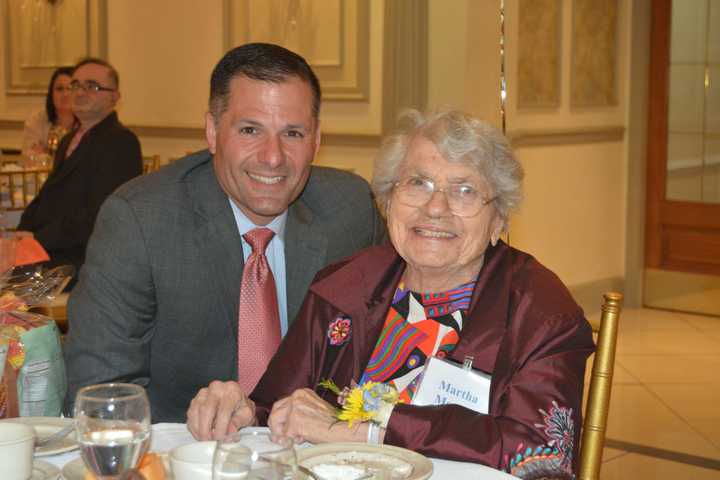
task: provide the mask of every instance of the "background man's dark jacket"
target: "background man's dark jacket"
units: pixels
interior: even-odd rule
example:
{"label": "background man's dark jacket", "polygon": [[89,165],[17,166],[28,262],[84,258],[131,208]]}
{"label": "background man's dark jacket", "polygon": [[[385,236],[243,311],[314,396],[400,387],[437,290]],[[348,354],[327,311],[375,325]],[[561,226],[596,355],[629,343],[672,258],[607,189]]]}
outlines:
{"label": "background man's dark jacket", "polygon": [[117,187],[142,173],[142,157],[140,144],[136,136],[118,121],[117,114],[113,112],[85,133],[79,144],[69,157],[65,159],[65,154],[72,138],[72,133],[64,137],[58,148],[53,169],[39,193],[23,213],[17,230],[29,230],[50,254],[50,265],[72,264],[79,270],[84,260],[86,246],[101,204]]}

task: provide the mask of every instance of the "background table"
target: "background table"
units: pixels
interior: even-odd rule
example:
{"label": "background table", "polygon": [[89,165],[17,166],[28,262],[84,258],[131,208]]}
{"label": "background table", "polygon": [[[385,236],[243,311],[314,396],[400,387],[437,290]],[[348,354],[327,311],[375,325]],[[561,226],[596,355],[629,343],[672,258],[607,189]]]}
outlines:
{"label": "background table", "polygon": [[[477,464],[435,459],[431,459],[434,469],[431,480],[442,480],[446,479],[459,480],[508,480],[517,478],[491,468]],[[174,424],[167,423],[153,425],[151,450],[159,452],[167,452],[178,446],[184,445],[195,441],[187,429],[185,424]],[[42,457],[42,459],[61,468],[67,463],[80,457],[78,450],[69,453],[48,457]],[[267,431],[267,428],[250,428],[246,430],[254,430]]]}

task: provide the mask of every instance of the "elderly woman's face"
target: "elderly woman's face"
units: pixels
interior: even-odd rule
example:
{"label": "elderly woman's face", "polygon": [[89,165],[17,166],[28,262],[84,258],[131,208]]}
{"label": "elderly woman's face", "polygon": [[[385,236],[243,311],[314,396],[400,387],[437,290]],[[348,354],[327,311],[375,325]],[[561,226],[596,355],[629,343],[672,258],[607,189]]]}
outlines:
{"label": "elderly woman's face", "polygon": [[[408,268],[423,274],[438,275],[457,279],[458,283],[471,280],[479,271],[485,251],[491,238],[497,239],[501,232],[503,223],[492,202],[482,207],[477,214],[467,217],[459,216],[450,209],[446,193],[435,191],[426,203],[418,207],[409,206],[399,200],[400,194],[396,188],[393,192],[388,205],[388,223],[390,238],[397,251],[408,264]],[[451,163],[443,157],[432,142],[418,135],[412,142],[400,169],[399,178],[401,182],[409,177],[429,179],[440,189],[459,184],[471,185],[478,189],[483,199],[490,199],[493,195],[484,179],[471,164],[461,162]]]}

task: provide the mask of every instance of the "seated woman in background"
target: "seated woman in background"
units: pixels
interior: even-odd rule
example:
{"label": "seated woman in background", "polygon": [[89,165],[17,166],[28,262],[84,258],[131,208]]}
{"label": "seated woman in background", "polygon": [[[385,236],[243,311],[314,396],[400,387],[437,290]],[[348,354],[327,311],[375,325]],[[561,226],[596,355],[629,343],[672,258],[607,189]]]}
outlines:
{"label": "seated woman in background", "polygon": [[60,67],[53,73],[48,88],[44,110],[37,111],[26,120],[24,127],[22,154],[28,157],[41,154],[46,154],[52,157],[59,143],[60,139],[74,127],[77,121],[72,112],[70,85],[73,67]]}
{"label": "seated woman in background", "polygon": [[[585,363],[594,348],[590,325],[559,278],[529,255],[507,245],[500,238],[511,212],[520,203],[523,172],[503,136],[489,125],[458,111],[422,115],[411,111],[408,128],[384,142],[374,169],[373,190],[386,213],[391,244],[372,248],[318,272],[301,311],[249,400],[234,382],[215,382],[198,393],[188,412],[188,426],[197,438],[218,436],[254,421],[268,424],[273,433],[313,442],[348,441],[376,441],[404,447],[432,457],[480,463],[508,471],[522,478],[570,478],[576,472]],[[487,414],[452,404],[421,406],[411,405],[424,364],[432,356],[462,363],[467,356],[475,357],[473,367],[491,376]],[[353,426],[337,421],[335,395],[317,386],[325,378],[342,387],[373,380],[394,386],[403,402],[396,404],[384,429],[367,422]]]}

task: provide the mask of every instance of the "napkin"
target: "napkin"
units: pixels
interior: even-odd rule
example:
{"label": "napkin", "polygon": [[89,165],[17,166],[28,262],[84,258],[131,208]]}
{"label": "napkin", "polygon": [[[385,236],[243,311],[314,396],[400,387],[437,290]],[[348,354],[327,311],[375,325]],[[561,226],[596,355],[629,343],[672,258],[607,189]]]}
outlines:
{"label": "napkin", "polygon": [[15,256],[15,266],[20,266],[42,262],[48,261],[50,258],[43,246],[33,237],[28,235],[18,235]]}

